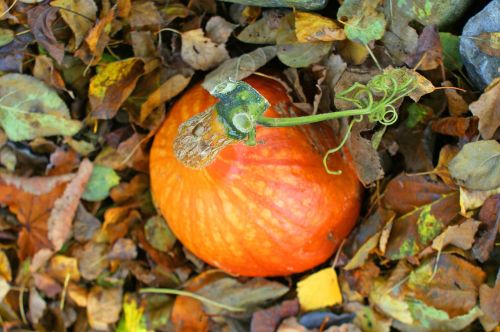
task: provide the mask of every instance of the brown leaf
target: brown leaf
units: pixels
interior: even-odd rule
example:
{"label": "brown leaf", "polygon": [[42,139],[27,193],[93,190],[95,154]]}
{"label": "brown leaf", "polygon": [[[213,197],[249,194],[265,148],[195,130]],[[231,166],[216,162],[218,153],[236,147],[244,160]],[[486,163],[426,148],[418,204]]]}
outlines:
{"label": "brown leaf", "polygon": [[341,270],[341,274],[340,276],[341,282],[345,281],[349,287],[350,292],[354,291],[360,295],[356,296],[368,297],[373,285],[374,280],[379,276],[380,272],[379,267],[372,261],[370,261],[360,267],[353,270]]}
{"label": "brown leaf", "polygon": [[273,306],[269,308],[256,311],[252,316],[251,325],[251,332],[274,332],[278,326],[281,320],[288,317],[295,316],[299,313],[300,307],[298,302],[295,298],[294,300],[287,300],[278,305]]}
{"label": "brown leaf", "polygon": [[484,139],[492,139],[500,126],[500,102],[499,98],[500,94],[500,78],[494,80],[485,90],[478,100],[470,104],[469,108],[473,114],[479,118],[479,130]]}
{"label": "brown leaf", "polygon": [[19,177],[6,174],[0,174],[0,203],[8,205],[11,212],[15,213],[19,221],[23,226],[19,234],[18,241],[19,249],[18,254],[21,259],[32,256],[41,249],[46,248],[52,248],[52,244],[48,238],[47,222],[55,202],[61,196],[65,189],[68,181],[74,178],[74,174],[52,177],[35,177],[31,178]]}
{"label": "brown leaf", "polygon": [[171,99],[176,96],[180,93],[186,88],[190,81],[191,77],[186,77],[180,74],[178,74],[173,76],[168,79],[157,89],[148,96],[146,101],[142,104],[140,112],[140,122],[144,122],[146,118],[150,115],[153,110]]}
{"label": "brown leaf", "polygon": [[483,32],[475,37],[468,37],[473,39],[479,49],[484,53],[493,57],[500,57],[500,45],[499,41],[500,37],[500,32]]}
{"label": "brown leaf", "polygon": [[50,163],[47,167],[47,175],[53,176],[56,175],[60,175],[70,173],[77,169],[80,164],[80,159],[79,154],[72,149],[67,147],[58,147],[55,151],[51,153],[50,158]]}
{"label": "brown leaf", "polygon": [[378,152],[373,147],[370,141],[362,137],[361,132],[372,129],[373,125],[368,123],[366,120],[361,123],[355,123],[350,134],[346,144],[353,159],[358,179],[362,182],[364,186],[371,186],[374,182],[383,178],[384,173]]}
{"label": "brown leaf", "polygon": [[433,171],[433,173],[439,176],[443,182],[449,186],[455,186],[455,182],[454,182],[448,169],[448,163],[457,155],[460,150],[457,146],[448,144],[443,147],[440,152],[439,157],[438,164]]}
{"label": "brown leaf", "polygon": [[207,22],[205,28],[208,39],[209,38],[214,42],[219,44],[223,44],[227,42],[233,31],[236,27],[238,26],[227,21],[221,16],[212,16]]}
{"label": "brown leaf", "polygon": [[66,91],[65,83],[61,75],[58,70],[54,68],[53,60],[45,55],[38,55],[35,59],[35,65],[33,69],[33,76],[43,81],[48,85],[54,88],[62,91]]}
{"label": "brown leaf", "polygon": [[61,285],[52,277],[45,273],[34,273],[33,276],[34,283],[37,289],[41,291],[45,295],[51,298],[55,298],[59,294],[61,293],[63,289]]}
{"label": "brown leaf", "polygon": [[383,201],[386,207],[392,209],[401,216],[394,221],[385,256],[393,260],[415,255],[431,243],[434,238],[439,235],[446,226],[455,219],[460,210],[458,191],[444,184],[428,181],[425,176],[415,176],[399,175],[388,184]]}
{"label": "brown leaf", "polygon": [[52,244],[55,251],[60,250],[65,242],[70,238],[72,231],[72,223],[81,197],[89,180],[92,173],[93,165],[88,159],[84,159],[80,165],[80,167],[76,175],[66,187],[61,197],[56,200],[50,215],[47,221],[48,227],[48,237]]}
{"label": "brown leaf", "polygon": [[38,43],[43,46],[54,59],[60,64],[62,63],[64,56],[64,45],[56,40],[51,27],[57,18],[56,15],[60,9],[51,7],[47,5],[38,5],[27,12],[29,26]]}
{"label": "brown leaf", "polygon": [[56,255],[51,258],[49,265],[47,269],[47,273],[58,281],[63,285],[68,276],[70,281],[78,282],[80,279],[80,273],[78,269],[78,263],[77,258],[60,255]]}
{"label": "brown leaf", "polygon": [[497,324],[500,322],[500,272],[497,276],[496,281],[494,287],[490,287],[486,284],[481,285],[479,291],[479,297],[480,307],[483,312],[489,319]]}
{"label": "brown leaf", "polygon": [[482,231],[472,250],[473,256],[478,260],[483,263],[487,261],[494,246],[500,224],[500,193],[486,200],[479,214],[479,219],[486,224],[486,229]]}
{"label": "brown leaf", "polygon": [[137,255],[137,248],[133,240],[124,238],[120,238],[115,242],[107,256],[107,259],[124,261],[131,260],[135,259]]}
{"label": "brown leaf", "polygon": [[98,286],[94,286],[90,291],[88,296],[87,315],[90,325],[93,329],[100,330],[107,330],[110,328],[110,324],[114,324],[118,321],[122,305],[122,298],[123,292],[121,287],[113,288],[105,288]]}
{"label": "brown leaf", "polygon": [[86,37],[82,46],[75,52],[75,56],[79,57],[84,63],[93,65],[97,64],[100,60],[105,48],[107,45],[110,39],[109,33],[111,29],[111,25],[115,17],[115,7],[107,12],[105,16],[98,20],[97,24],[90,30]]}
{"label": "brown leaf", "polygon": [[70,28],[74,35],[74,39],[70,43],[70,49],[75,50],[80,46],[95,21],[98,8],[93,0],[55,0],[50,2],[51,7],[59,7],[64,9],[59,11],[60,14],[63,19]]}
{"label": "brown leaf", "polygon": [[473,219],[469,219],[459,225],[450,226],[442,233],[433,240],[432,244],[432,248],[438,251],[442,251],[449,243],[455,246],[465,250],[469,250],[474,242],[474,237],[481,223]]}
{"label": "brown leaf", "polygon": [[73,225],[73,235],[75,239],[81,243],[85,242],[90,241],[99,229],[101,225],[100,221],[96,217],[85,210],[84,206],[81,203],[78,207]]}
{"label": "brown leaf", "polygon": [[46,302],[40,295],[36,290],[34,287],[30,289],[29,298],[29,311],[28,316],[33,324],[38,324],[38,323],[43,316],[45,311],[47,307],[47,303]]}
{"label": "brown leaf", "polygon": [[445,135],[461,137],[464,137],[470,140],[470,139],[478,134],[478,118],[474,116],[472,117],[448,117],[442,118],[432,122],[431,128],[435,132]]}
{"label": "brown leaf", "polygon": [[427,25],[423,30],[420,36],[419,36],[416,53],[409,57],[407,63],[410,67],[414,67],[418,65],[418,69],[423,70],[431,70],[436,68],[442,64],[442,49],[439,35],[438,31],[437,26],[433,25]]}
{"label": "brown leaf", "polygon": [[202,29],[197,29],[191,30],[182,33],[182,42],[181,53],[182,59],[192,67],[199,70],[208,70],[218,65],[229,58],[229,55],[224,44],[217,44],[205,36]]}
{"label": "brown leaf", "polygon": [[109,263],[105,256],[108,250],[108,246],[103,243],[88,242],[84,246],[75,248],[74,255],[78,260],[78,265],[81,276],[86,280],[91,281],[97,279],[102,272],[108,267]]}
{"label": "brown leaf", "polygon": [[149,186],[149,178],[143,174],[139,174],[134,176],[130,182],[122,182],[118,185],[112,188],[110,192],[110,196],[116,204],[122,204],[137,197],[145,191]]}
{"label": "brown leaf", "polygon": [[132,1],[132,6],[130,14],[130,23],[131,27],[135,30],[140,30],[149,29],[154,31],[158,31],[160,27],[161,23],[161,18],[159,10],[152,1]]}
{"label": "brown leaf", "polygon": [[[444,89],[448,104],[448,110],[452,116],[460,116],[467,112],[468,112],[469,106],[467,102],[463,98],[455,89]],[[449,81],[444,81],[440,86],[447,87],[453,87],[452,83]]]}

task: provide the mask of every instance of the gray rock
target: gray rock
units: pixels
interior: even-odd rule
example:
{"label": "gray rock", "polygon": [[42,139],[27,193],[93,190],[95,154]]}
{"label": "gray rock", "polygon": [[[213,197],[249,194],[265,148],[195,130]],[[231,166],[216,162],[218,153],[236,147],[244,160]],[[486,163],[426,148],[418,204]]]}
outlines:
{"label": "gray rock", "polygon": [[500,0],[493,0],[480,12],[470,19],[464,27],[460,41],[460,53],[467,71],[471,80],[477,88],[484,89],[492,80],[500,75],[499,71],[500,65],[500,58],[488,55],[482,52],[471,37],[475,37],[484,32],[496,32],[500,31]]}

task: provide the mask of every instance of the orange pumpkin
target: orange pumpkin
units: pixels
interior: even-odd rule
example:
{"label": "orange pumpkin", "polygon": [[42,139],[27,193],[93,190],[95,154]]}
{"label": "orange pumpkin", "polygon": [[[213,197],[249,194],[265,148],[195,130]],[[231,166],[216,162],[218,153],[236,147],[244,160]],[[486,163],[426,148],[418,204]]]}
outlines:
{"label": "orange pumpkin", "polygon": [[[323,167],[322,160],[324,153],[336,144],[330,128],[323,124],[307,125],[298,127],[276,128],[257,127],[257,146],[248,146],[243,143],[233,144],[222,150],[211,165],[201,169],[192,169],[185,166],[174,157],[173,143],[181,123],[206,109],[218,101],[199,85],[196,85],[188,91],[176,102],[155,138],[150,157],[150,169],[152,192],[155,201],[172,230],[181,242],[194,254],[208,263],[232,274],[250,276],[270,276],[287,275],[307,270],[323,262],[331,256],[353,227],[358,216],[362,189],[350,164],[337,153],[329,157],[330,169],[342,170],[342,175],[328,175]],[[254,76],[245,80],[264,96],[272,106],[263,114],[270,117],[291,116],[297,111],[292,105],[284,88],[278,83],[268,78]]]}

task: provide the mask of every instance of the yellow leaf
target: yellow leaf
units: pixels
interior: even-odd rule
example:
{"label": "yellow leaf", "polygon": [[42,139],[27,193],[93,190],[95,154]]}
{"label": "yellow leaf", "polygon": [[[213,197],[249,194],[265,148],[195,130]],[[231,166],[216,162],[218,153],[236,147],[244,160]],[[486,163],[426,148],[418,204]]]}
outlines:
{"label": "yellow leaf", "polygon": [[343,29],[331,19],[324,17],[320,15],[303,12],[295,12],[295,29],[297,40],[302,43],[314,41],[329,41],[344,40],[346,37]]}
{"label": "yellow leaf", "polygon": [[323,308],[324,307],[342,303],[342,297],[336,273],[333,268],[326,268],[311,275],[298,283],[297,288],[298,298],[302,308],[307,311]]}

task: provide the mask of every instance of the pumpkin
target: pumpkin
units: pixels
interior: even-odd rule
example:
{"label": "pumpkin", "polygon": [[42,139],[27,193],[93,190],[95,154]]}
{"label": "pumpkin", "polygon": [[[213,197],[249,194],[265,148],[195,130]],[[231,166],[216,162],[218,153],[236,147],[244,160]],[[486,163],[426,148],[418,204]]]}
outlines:
{"label": "pumpkin", "polygon": [[[282,276],[307,270],[323,262],[331,256],[353,227],[358,216],[362,189],[353,169],[348,160],[348,153],[343,159],[340,153],[331,155],[328,162],[329,168],[342,171],[342,175],[329,175],[325,170],[322,161],[324,153],[337,144],[331,128],[324,124],[320,124],[281,128],[257,127],[257,146],[248,146],[241,142],[225,147],[209,166],[199,169],[188,168],[174,157],[173,144],[180,125],[193,116],[205,110],[218,101],[200,85],[196,85],[184,94],[173,106],[167,118],[155,137],[150,156],[150,170],[152,194],[155,202],[174,233],[187,249],[206,262],[231,274],[249,276]],[[263,115],[271,117],[298,115],[282,85],[271,79],[260,76],[253,76],[245,80],[268,100],[271,106]]]}

